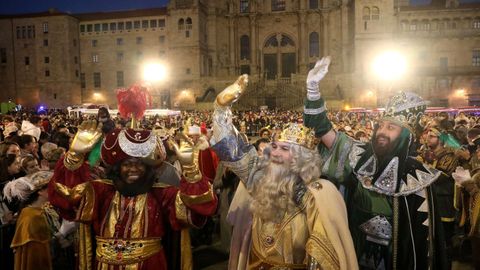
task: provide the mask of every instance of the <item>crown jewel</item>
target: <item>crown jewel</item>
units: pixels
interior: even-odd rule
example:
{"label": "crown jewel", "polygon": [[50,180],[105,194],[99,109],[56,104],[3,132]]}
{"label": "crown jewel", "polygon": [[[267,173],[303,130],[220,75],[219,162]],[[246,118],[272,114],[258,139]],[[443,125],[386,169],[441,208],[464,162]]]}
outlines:
{"label": "crown jewel", "polygon": [[292,143],[300,145],[310,149],[313,149],[315,146],[315,135],[313,130],[306,127],[301,124],[291,123],[286,125],[286,126],[280,134],[277,141]]}

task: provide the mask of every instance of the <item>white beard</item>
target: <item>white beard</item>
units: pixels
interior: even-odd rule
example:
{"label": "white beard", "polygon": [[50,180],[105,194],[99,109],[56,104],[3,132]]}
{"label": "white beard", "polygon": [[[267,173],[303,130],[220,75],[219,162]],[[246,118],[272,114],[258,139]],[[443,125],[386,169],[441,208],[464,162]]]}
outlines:
{"label": "white beard", "polygon": [[268,222],[269,221],[276,223],[281,222],[286,212],[295,208],[295,203],[293,200],[293,190],[296,177],[288,165],[273,163],[271,160],[265,168],[265,176],[255,184],[252,194],[253,199],[250,206],[253,214]]}

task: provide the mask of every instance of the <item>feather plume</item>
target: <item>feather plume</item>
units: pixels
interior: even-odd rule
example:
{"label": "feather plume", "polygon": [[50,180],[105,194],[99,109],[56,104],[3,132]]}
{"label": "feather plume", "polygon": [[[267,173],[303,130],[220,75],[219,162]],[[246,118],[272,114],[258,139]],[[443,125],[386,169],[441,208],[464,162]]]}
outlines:
{"label": "feather plume", "polygon": [[4,187],[4,197],[10,202],[14,199],[12,198],[17,198],[22,201],[26,200],[31,193],[33,192],[34,188],[32,184],[30,183],[26,177],[22,177],[15,180],[13,180],[7,183]]}
{"label": "feather plume", "polygon": [[123,118],[127,118],[133,115],[137,120],[142,118],[147,107],[151,106],[152,98],[146,87],[136,84],[127,89],[118,89],[116,94],[117,98],[118,105],[118,109],[122,117]]}

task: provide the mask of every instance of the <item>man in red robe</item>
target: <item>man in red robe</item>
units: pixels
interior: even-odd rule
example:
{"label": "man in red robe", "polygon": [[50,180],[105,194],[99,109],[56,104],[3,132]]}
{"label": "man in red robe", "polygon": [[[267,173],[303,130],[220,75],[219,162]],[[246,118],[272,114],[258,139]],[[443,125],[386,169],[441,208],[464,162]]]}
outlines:
{"label": "man in red robe", "polygon": [[[116,129],[106,135],[101,150],[102,161],[111,166],[107,173],[107,178],[84,182],[89,176],[89,167],[83,160],[84,153],[89,152],[101,136],[101,127],[97,127],[95,123],[85,123],[80,127],[69,151],[56,167],[55,173],[49,186],[51,203],[59,208],[63,216],[92,226],[94,237],[90,236],[89,226],[80,226],[79,269],[170,269],[162,242],[168,229],[178,230],[187,225],[200,226],[204,224],[206,217],[213,214],[216,208],[217,200],[207,179],[203,177],[193,179],[182,177],[178,186],[169,186],[157,180],[177,174],[167,172],[169,167],[163,166],[165,151],[161,140],[152,132],[146,130],[128,129],[122,130]],[[189,241],[181,241],[182,256],[190,253]],[[181,269],[191,269],[191,257],[182,260]],[[96,247],[95,256],[92,255],[92,247]],[[88,241],[91,237],[94,241]]]}

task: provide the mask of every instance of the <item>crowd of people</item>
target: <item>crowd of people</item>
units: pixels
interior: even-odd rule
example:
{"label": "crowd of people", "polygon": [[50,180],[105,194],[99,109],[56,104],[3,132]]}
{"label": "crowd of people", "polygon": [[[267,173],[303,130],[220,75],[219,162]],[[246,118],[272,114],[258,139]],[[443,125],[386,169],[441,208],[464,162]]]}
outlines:
{"label": "crowd of people", "polygon": [[[309,73],[307,81],[307,97],[304,111],[261,110],[232,112],[232,104],[241,97],[249,78],[244,75],[218,95],[211,111],[185,111],[178,117],[144,117],[137,111],[123,109],[118,115],[110,115],[107,108],[100,108],[97,115],[74,116],[60,110],[39,113],[26,110],[3,115],[0,127],[0,182],[1,262],[5,269],[125,269],[193,269],[191,248],[218,239],[225,251],[230,253],[229,269],[268,269],[279,267],[290,269],[450,269],[454,260],[479,269],[480,234],[480,118],[474,114],[425,113],[427,103],[416,94],[405,92],[393,96],[382,113],[358,113],[326,110],[318,85],[328,71],[329,58],[322,58]],[[134,94],[143,91],[137,87]]]}

